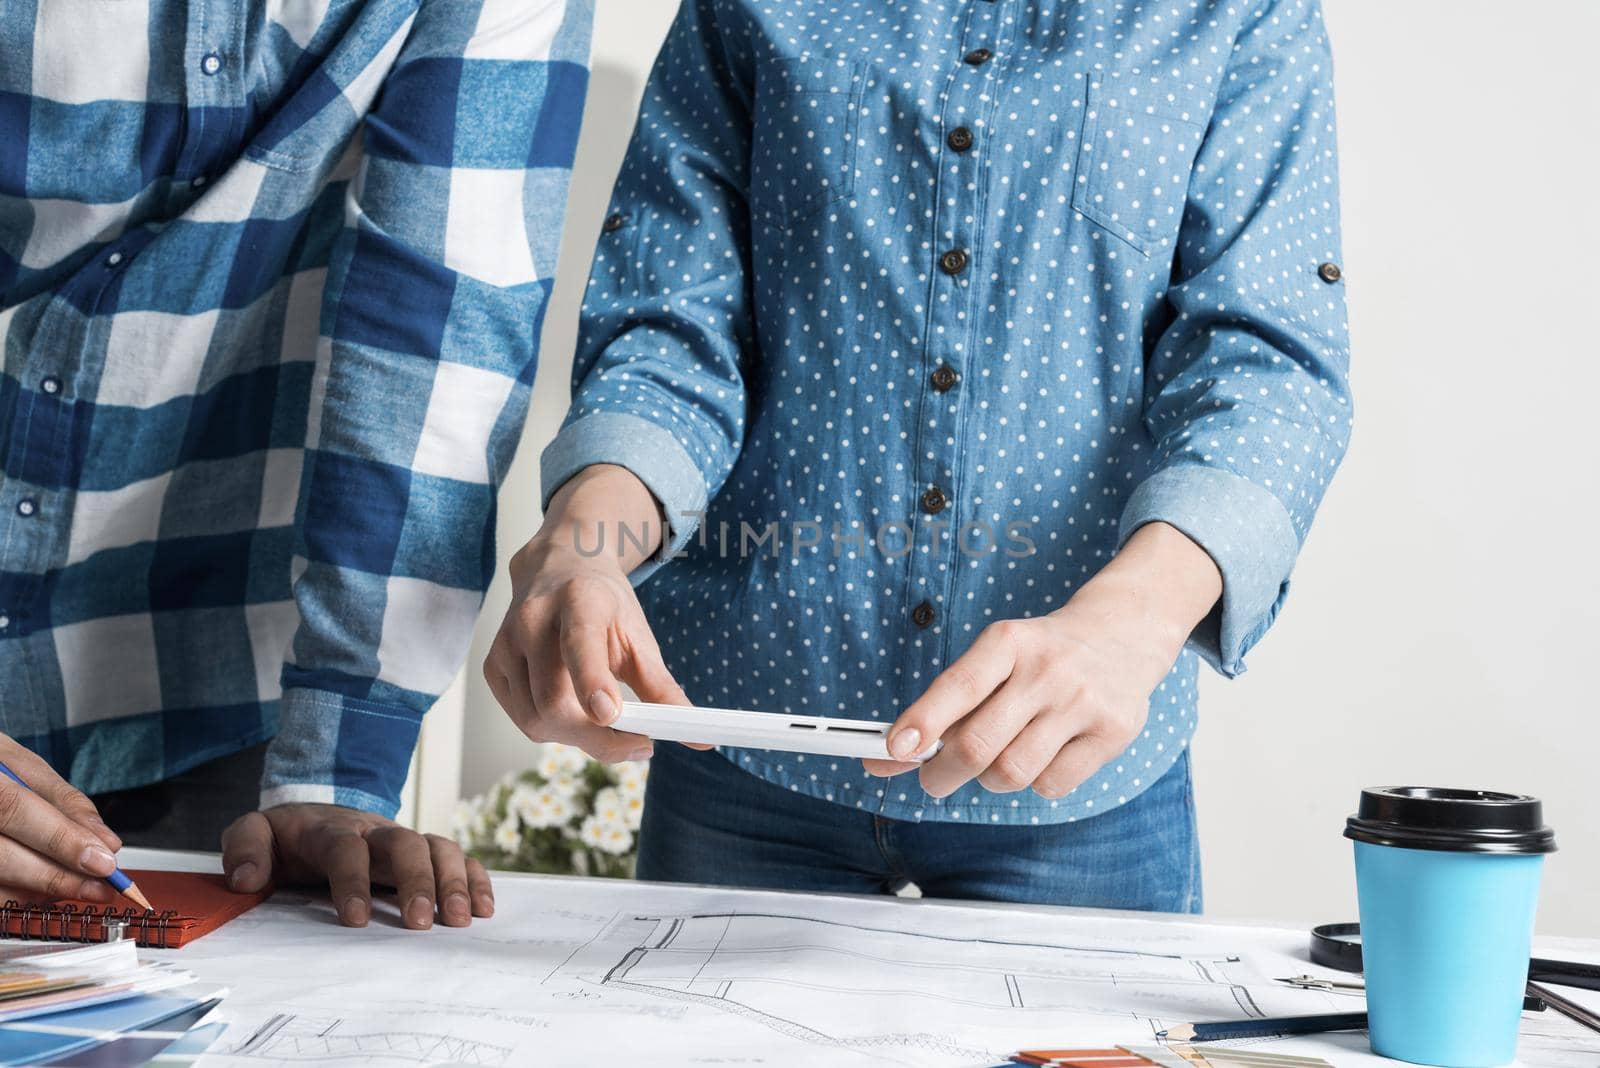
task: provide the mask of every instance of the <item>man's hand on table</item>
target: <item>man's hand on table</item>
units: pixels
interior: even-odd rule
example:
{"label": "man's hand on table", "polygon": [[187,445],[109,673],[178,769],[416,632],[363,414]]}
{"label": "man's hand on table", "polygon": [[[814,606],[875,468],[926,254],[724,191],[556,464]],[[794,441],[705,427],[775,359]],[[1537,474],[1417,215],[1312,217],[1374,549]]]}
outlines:
{"label": "man's hand on table", "polygon": [[447,926],[467,926],[473,917],[492,917],[495,903],[488,873],[478,861],[465,855],[456,843],[440,836],[420,834],[375,814],[333,805],[297,803],[249,813],[234,822],[223,835],[223,863],[229,887],[241,893],[255,892],[272,881],[283,884],[327,882],[341,924],[358,928],[369,923],[373,885],[394,886],[404,926],[420,931],[432,927],[435,915]]}
{"label": "man's hand on table", "polygon": [[868,772],[889,776],[918,768],[922,787],[935,797],[947,797],[973,778],[995,793],[1030,789],[1049,799],[1065,796],[1125,749],[1144,729],[1151,694],[1168,673],[1190,635],[1222,594],[1221,576],[1208,554],[1175,528],[1158,522],[1141,527],[1108,565],[1051,615],[994,623],[902,713],[888,735],[889,750],[897,756],[915,754],[942,739],[943,749],[923,765],[867,759]]}

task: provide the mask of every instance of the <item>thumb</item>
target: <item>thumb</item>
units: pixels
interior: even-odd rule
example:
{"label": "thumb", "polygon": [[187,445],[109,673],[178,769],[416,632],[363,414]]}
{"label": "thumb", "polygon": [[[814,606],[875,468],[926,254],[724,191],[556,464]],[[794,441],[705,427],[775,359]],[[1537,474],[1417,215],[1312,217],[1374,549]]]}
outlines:
{"label": "thumb", "polygon": [[240,893],[254,893],[265,887],[272,878],[273,834],[272,826],[263,813],[255,811],[240,817],[223,832],[222,840],[224,873],[229,888]]}

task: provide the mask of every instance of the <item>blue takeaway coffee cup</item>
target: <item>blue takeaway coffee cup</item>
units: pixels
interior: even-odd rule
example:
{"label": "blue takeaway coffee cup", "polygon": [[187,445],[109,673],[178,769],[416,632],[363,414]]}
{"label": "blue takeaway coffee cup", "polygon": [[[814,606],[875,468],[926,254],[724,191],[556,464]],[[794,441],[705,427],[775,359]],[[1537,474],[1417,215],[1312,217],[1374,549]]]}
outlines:
{"label": "blue takeaway coffee cup", "polygon": [[1555,851],[1553,832],[1543,824],[1542,803],[1529,796],[1470,790],[1404,787],[1363,790],[1357,814],[1347,821],[1345,837],[1353,838],[1371,1047],[1378,1055],[1447,1068],[1494,1068],[1514,1061],[1544,853]]}

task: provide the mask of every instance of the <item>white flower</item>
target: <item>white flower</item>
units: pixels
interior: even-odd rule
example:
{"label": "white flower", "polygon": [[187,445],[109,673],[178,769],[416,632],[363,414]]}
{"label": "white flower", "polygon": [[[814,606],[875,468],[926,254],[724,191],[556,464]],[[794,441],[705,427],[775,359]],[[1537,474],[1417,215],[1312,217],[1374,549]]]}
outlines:
{"label": "white flower", "polygon": [[599,848],[608,853],[615,855],[623,855],[630,851],[633,845],[633,835],[621,824],[609,823],[603,823],[599,831]]}
{"label": "white flower", "polygon": [[520,783],[511,793],[507,801],[507,812],[515,814],[522,823],[533,825],[538,806],[537,800],[543,789]]}
{"label": "white flower", "polygon": [[582,775],[588,763],[588,758],[582,751],[575,748],[555,743],[547,743],[544,748],[534,769],[548,782],[554,783],[558,779],[575,779]]}
{"label": "white flower", "polygon": [[516,813],[511,813],[494,830],[493,840],[495,847],[503,852],[514,852],[521,846],[521,828]]}
{"label": "white flower", "polygon": [[570,798],[549,785],[528,792],[517,812],[525,825],[537,829],[563,826],[573,819],[578,811]]}
{"label": "white flower", "polygon": [[617,789],[608,787],[599,791],[594,798],[593,811],[595,816],[607,822],[621,824],[625,816],[625,808],[623,798]]}
{"label": "white flower", "polygon": [[464,845],[473,836],[474,830],[478,822],[482,804],[481,798],[468,798],[459,801],[454,811],[451,822],[452,837]]}
{"label": "white flower", "polygon": [[593,848],[604,848],[603,844],[606,838],[606,826],[602,821],[593,816],[585,818],[579,830],[579,838],[584,844]]}
{"label": "white flower", "polygon": [[561,796],[570,800],[575,798],[581,792],[583,785],[581,778],[570,775],[560,774],[549,779],[548,786]]}
{"label": "white flower", "polygon": [[629,831],[637,831],[641,825],[644,806],[644,800],[642,796],[633,796],[623,798],[624,814],[624,824]]}
{"label": "white flower", "polygon": [[483,839],[491,833],[491,822],[495,806],[489,803],[485,797],[474,799],[476,810],[471,827],[471,833],[477,839]]}
{"label": "white flower", "polygon": [[640,798],[644,795],[647,777],[647,765],[642,763],[625,763],[614,768],[614,776],[617,783],[617,789],[624,799]]}

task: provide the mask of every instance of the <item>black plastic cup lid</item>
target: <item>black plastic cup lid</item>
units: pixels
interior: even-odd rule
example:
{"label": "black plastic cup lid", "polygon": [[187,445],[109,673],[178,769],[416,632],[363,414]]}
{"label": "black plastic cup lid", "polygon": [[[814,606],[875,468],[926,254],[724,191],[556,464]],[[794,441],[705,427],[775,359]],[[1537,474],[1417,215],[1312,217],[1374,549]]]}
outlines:
{"label": "black plastic cup lid", "polygon": [[1543,823],[1542,802],[1531,796],[1476,790],[1417,787],[1363,789],[1357,815],[1348,818],[1344,836],[1359,842],[1413,849],[1491,854],[1542,854],[1556,851],[1553,831]]}

